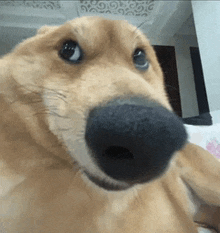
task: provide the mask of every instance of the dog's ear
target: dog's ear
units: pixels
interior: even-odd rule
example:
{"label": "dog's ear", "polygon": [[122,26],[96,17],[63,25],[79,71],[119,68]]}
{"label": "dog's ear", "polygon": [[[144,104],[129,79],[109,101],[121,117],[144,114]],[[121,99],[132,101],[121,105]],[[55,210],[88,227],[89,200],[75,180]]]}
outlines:
{"label": "dog's ear", "polygon": [[203,201],[209,205],[220,206],[220,162],[217,158],[212,155],[207,151],[199,146],[190,143],[181,151],[182,155],[179,157],[178,162],[180,166],[181,177],[184,181]]}
{"label": "dog's ear", "polygon": [[39,30],[38,28],[37,34],[44,34],[52,31],[58,28],[58,26],[50,26],[44,25],[46,26],[42,26]]}

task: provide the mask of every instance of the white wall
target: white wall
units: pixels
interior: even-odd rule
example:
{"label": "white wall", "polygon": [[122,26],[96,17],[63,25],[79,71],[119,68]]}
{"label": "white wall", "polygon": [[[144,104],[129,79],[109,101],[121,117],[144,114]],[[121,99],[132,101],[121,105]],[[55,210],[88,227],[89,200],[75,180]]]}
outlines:
{"label": "white wall", "polygon": [[[210,111],[220,110],[220,1],[192,1],[192,5],[197,36],[200,50],[202,64],[207,93],[209,105],[210,107]],[[218,119],[215,119],[220,121],[220,114]]]}
{"label": "white wall", "polygon": [[215,111],[211,112],[213,123],[213,124],[220,123],[220,116],[219,118],[220,114],[220,110]]}

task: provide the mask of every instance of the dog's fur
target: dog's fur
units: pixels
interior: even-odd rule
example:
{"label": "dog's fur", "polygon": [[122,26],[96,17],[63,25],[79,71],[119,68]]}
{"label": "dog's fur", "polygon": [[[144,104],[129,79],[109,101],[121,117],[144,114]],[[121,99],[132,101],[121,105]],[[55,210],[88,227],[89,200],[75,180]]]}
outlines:
{"label": "dog's fur", "polygon": [[[188,143],[181,151],[177,152],[171,161],[169,167],[163,175],[153,181],[137,185],[123,191],[108,191],[94,184],[83,173],[83,169],[87,169],[100,176],[106,176],[94,164],[84,143],[85,121],[88,110],[119,95],[142,95],[159,103],[167,109],[172,110],[165,91],[162,71],[153,49],[143,34],[138,30],[124,21],[109,20],[97,17],[74,19],[59,27],[44,27],[40,29],[35,37],[26,40],[19,45],[10,53],[0,60],[0,139],[1,177],[0,232],[5,233],[58,233],[62,232],[69,233],[122,233],[158,233],[162,232],[177,233],[195,233],[199,231],[198,225],[203,225],[220,232],[220,164],[216,158],[198,146]],[[68,39],[76,40],[80,44],[86,54],[86,59],[80,64],[69,64],[60,58],[58,54],[63,42]],[[137,46],[143,48],[146,52],[150,65],[147,71],[140,71],[135,68],[132,61],[132,53]]]}

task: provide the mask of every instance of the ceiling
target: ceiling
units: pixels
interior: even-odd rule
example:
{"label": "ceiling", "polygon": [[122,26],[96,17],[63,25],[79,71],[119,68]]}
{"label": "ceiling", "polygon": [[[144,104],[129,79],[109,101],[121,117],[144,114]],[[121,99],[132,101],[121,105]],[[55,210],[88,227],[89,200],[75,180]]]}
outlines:
{"label": "ceiling", "polygon": [[168,37],[171,37],[177,34],[184,35],[196,35],[191,5],[190,1],[181,0],[169,1],[165,0],[161,1],[152,0],[148,1],[133,0],[133,1],[118,0],[114,1],[110,0],[106,1],[88,0],[87,1],[83,0],[76,1],[70,0],[65,1],[61,0],[52,1],[8,0],[0,0],[0,30],[1,36],[0,43],[9,45],[12,47],[22,40],[35,34],[36,30],[45,24],[50,25],[58,25],[63,23],[68,20],[85,15],[100,15],[116,19],[125,19],[136,26],[140,26],[140,29],[149,36],[154,37],[161,35]]}

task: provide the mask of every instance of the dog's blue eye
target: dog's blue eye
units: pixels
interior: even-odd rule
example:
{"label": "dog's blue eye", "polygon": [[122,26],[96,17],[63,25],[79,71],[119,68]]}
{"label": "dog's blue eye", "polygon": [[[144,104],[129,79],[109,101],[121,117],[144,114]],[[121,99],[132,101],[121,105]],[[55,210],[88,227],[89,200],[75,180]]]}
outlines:
{"label": "dog's blue eye", "polygon": [[70,40],[64,43],[59,53],[60,56],[65,60],[72,63],[79,63],[82,59],[83,57],[83,53],[78,43]]}
{"label": "dog's blue eye", "polygon": [[136,68],[140,70],[147,70],[149,66],[149,63],[146,57],[146,55],[144,51],[145,50],[140,49],[136,49],[133,56],[133,61],[134,63]]}

